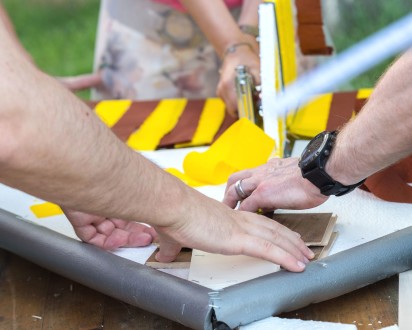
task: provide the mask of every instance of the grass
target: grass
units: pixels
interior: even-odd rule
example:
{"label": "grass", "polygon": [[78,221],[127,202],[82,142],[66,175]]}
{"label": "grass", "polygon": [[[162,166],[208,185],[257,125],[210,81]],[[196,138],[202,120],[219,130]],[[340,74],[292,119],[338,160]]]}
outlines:
{"label": "grass", "polygon": [[[31,55],[38,66],[48,73],[55,76],[62,76],[75,75],[93,71],[92,70],[96,31],[100,1],[96,0],[5,0],[1,1],[7,10],[15,26],[16,31],[22,43]],[[88,99],[89,92],[82,92],[78,95]]]}
{"label": "grass", "polygon": [[[96,29],[100,0],[3,0],[2,2],[8,11],[14,23],[18,34],[23,44],[32,55],[37,65],[49,74],[59,76],[74,75],[91,72],[92,68]],[[335,48],[340,52],[350,46],[406,14],[412,12],[412,1],[408,0],[336,0],[340,19],[331,30]],[[350,82],[350,88],[372,87],[390,61],[388,61]],[[87,97],[83,92],[80,96]]]}
{"label": "grass", "polygon": [[[338,0],[338,6],[340,19],[338,24],[331,31],[335,47],[338,53],[344,50],[368,36],[390,24],[412,11],[412,1],[408,0],[364,0],[360,1],[348,0]],[[379,65],[358,77],[348,84],[352,88],[373,87],[379,78],[388,66],[393,60],[393,58],[387,60]]]}

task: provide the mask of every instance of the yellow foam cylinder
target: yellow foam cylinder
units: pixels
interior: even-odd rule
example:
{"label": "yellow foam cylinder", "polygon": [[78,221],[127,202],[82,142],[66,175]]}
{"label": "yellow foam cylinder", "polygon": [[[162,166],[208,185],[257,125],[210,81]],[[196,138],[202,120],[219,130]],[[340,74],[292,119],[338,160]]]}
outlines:
{"label": "yellow foam cylinder", "polygon": [[185,158],[183,164],[185,175],[196,181],[214,185],[226,182],[229,176],[233,173],[237,171],[256,167],[265,163],[268,159],[275,145],[274,140],[267,135],[258,127],[244,117],[236,122],[220,136],[208,150],[202,153],[196,152],[189,153]]}

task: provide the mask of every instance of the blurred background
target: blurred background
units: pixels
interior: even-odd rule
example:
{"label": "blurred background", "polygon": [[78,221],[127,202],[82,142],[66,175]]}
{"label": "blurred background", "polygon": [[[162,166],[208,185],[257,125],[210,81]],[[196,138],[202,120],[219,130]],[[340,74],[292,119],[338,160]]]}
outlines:
{"label": "blurred background", "polygon": [[[48,73],[55,76],[64,76],[81,74],[91,72],[93,67],[93,58],[100,0],[2,0],[3,4],[8,11],[21,41],[31,55],[38,66]],[[336,50],[340,52],[369,35],[412,11],[412,0],[323,0],[324,15],[328,31],[331,36]],[[343,88],[355,88],[372,87],[390,61],[388,61],[352,81]],[[89,98],[89,92],[83,92],[79,95],[84,98]]]}

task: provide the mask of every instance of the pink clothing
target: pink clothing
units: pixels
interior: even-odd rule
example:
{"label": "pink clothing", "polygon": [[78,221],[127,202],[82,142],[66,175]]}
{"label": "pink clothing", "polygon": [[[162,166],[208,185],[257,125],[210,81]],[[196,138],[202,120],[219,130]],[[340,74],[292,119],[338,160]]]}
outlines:
{"label": "pink clothing", "polygon": [[[186,12],[185,8],[184,7],[179,0],[152,0],[155,2],[161,3],[171,7],[181,12]],[[242,5],[243,1],[244,0],[224,0],[224,1],[228,7],[229,8],[240,6]],[[213,1],[215,0],[211,0]]]}

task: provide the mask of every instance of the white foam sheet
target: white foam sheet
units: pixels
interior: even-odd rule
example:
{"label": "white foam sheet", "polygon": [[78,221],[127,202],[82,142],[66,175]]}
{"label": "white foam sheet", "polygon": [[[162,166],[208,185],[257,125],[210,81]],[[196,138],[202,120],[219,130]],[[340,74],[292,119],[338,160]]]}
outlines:
{"label": "white foam sheet", "polygon": [[[37,204],[43,203],[44,201],[15,189],[0,184],[0,208],[18,215],[25,219],[33,222],[41,226],[48,228],[73,239],[79,240],[67,218],[63,215],[60,215],[38,219],[30,210],[30,206]],[[153,245],[147,247],[137,248],[120,248],[112,252],[119,256],[139,263],[144,264],[157,247]]]}
{"label": "white foam sheet", "polygon": [[[340,197],[331,197],[327,202],[320,206],[312,209],[298,212],[332,212],[338,216],[336,228],[339,232],[338,237],[330,252],[332,254],[342,251],[412,225],[412,204],[393,203],[382,201],[371,194],[358,189],[348,195]],[[66,217],[60,216],[38,219],[33,215],[29,208],[33,204],[42,202],[42,200],[0,184],[0,207],[38,224],[49,228],[67,236],[78,239]],[[146,152],[142,154],[163,168],[172,167],[182,170],[183,159],[187,153],[193,150],[204,152],[205,148],[189,148],[177,150],[165,150],[153,152]],[[113,253],[139,263],[144,263],[154,250],[154,246],[149,247],[120,249]],[[208,196],[217,200],[222,200],[224,193],[225,185],[207,186],[198,188],[198,190]],[[182,270],[173,274],[187,279],[187,270]],[[303,329],[314,329],[312,325],[308,325],[307,321],[295,320],[301,322]],[[298,155],[306,143],[301,141],[299,148],[295,148]],[[231,264],[239,264],[238,257],[226,257],[232,259]],[[221,279],[220,274],[213,274],[214,279]],[[230,268],[228,260],[225,268]],[[258,329],[268,329],[264,325]]]}
{"label": "white foam sheet", "polygon": [[356,330],[357,328],[355,325],[347,324],[324,322],[316,321],[304,321],[297,319],[284,319],[276,317],[270,317],[265,319],[240,327],[240,330],[261,330],[265,329],[282,330],[291,330],[289,329],[298,330]]}

